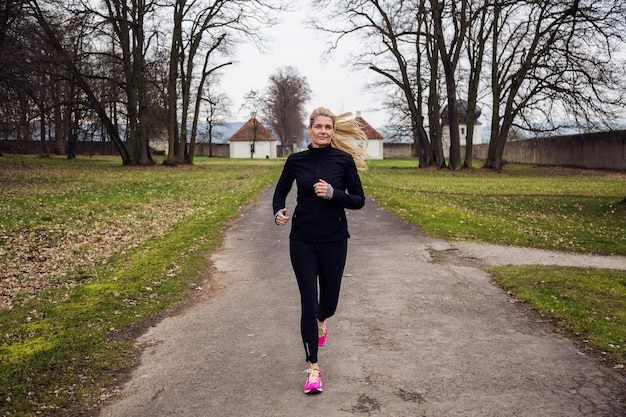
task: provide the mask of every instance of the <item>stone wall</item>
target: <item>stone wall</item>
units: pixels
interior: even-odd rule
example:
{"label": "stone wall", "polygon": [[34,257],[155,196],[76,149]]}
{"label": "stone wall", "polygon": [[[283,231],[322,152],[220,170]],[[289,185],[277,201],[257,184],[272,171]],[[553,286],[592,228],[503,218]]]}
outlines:
{"label": "stone wall", "polygon": [[228,158],[229,156],[229,144],[214,144],[202,143],[195,143],[195,156],[208,156]]}
{"label": "stone wall", "polygon": [[383,159],[392,158],[411,158],[414,154],[414,144],[400,143],[383,143]]}
{"label": "stone wall", "polygon": [[[607,132],[601,132],[553,137],[508,141],[505,147],[502,160],[509,163],[522,163],[527,164],[565,166],[592,169],[605,169],[626,171],[626,130]],[[473,145],[473,158],[479,160],[486,160],[489,144]],[[464,146],[460,155],[464,155]]]}

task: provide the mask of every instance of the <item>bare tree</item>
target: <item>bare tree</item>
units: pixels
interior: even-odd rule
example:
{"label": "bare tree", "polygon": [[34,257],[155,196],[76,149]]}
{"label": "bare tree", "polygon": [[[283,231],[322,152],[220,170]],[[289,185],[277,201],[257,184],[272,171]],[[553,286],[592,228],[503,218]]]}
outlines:
{"label": "bare tree", "polygon": [[455,171],[461,169],[460,150],[460,139],[458,115],[456,79],[455,71],[458,64],[468,22],[466,18],[467,0],[460,1],[461,9],[457,10],[458,2],[454,1],[449,2],[449,10],[450,20],[454,29],[451,40],[450,51],[446,45],[446,41],[443,28],[443,18],[445,6],[443,2],[432,0],[430,2],[434,28],[434,35],[445,75],[447,96],[447,117],[449,128],[450,145],[449,168]]}
{"label": "bare tree", "polygon": [[[470,0],[443,2],[431,1],[433,20],[433,33],[438,46],[438,50],[445,76],[447,94],[446,119],[450,129],[450,159],[449,166],[453,170],[472,166],[472,144],[476,119],[480,112],[478,108],[478,96],[481,85],[481,76],[484,56],[488,43],[491,26],[490,0]],[[466,152],[464,161],[461,166],[459,123],[464,122],[466,126],[465,134]],[[433,93],[431,88],[431,95],[428,102],[432,101]],[[460,98],[463,93],[467,95],[466,99]],[[464,120],[458,119],[461,115],[465,116]],[[464,71],[463,65],[468,66]]]}
{"label": "bare tree", "polygon": [[[377,0],[328,0],[319,7],[327,12],[324,20],[313,24],[314,28],[336,35],[335,43],[339,43],[343,38],[354,35],[368,41],[362,43],[364,49],[354,58],[353,63],[356,67],[368,68],[382,76],[396,92],[401,92],[404,99],[402,103],[410,121],[412,137],[417,149],[420,167],[428,167],[431,162],[431,145],[425,128],[422,107],[423,90],[430,80],[427,78],[424,84],[421,79],[424,68],[420,67],[421,61],[416,58],[416,49],[419,49],[421,40],[416,23],[416,16],[424,15],[423,2],[385,2]],[[334,21],[337,26],[333,27],[328,23]]]}
{"label": "bare tree", "polygon": [[467,33],[467,39],[465,43],[468,68],[466,120],[466,146],[463,167],[468,168],[472,168],[473,164],[473,141],[476,119],[480,114],[480,110],[478,106],[478,100],[481,83],[483,63],[492,27],[492,20],[493,14],[490,6],[490,0],[472,0],[468,4],[469,23]]}
{"label": "bare tree", "polygon": [[[428,8],[425,1],[397,2],[374,0],[328,0],[321,5],[329,13],[313,27],[335,35],[333,48],[346,37],[357,36],[367,40],[360,52],[353,57],[352,64],[357,67],[368,67],[383,76],[389,83],[376,83],[391,95],[390,85],[403,93],[403,101],[391,96],[386,102],[407,113],[414,140],[418,148],[421,166],[427,166],[431,158],[425,151],[429,145],[433,147],[433,157],[440,166],[444,164],[439,143],[439,63],[445,76],[451,138],[450,165],[452,169],[460,168],[460,152],[456,112],[459,100],[468,125],[464,166],[470,167],[474,126],[480,90],[491,91],[491,136],[487,167],[498,168],[502,165],[502,155],[509,131],[515,127],[526,130],[538,130],[536,121],[543,120],[543,126],[554,129],[565,119],[569,124],[606,126],[623,106],[626,94],[623,58],[615,53],[624,46],[626,3],[620,0],[539,2],[522,0],[491,1],[487,0],[431,1]],[[482,78],[483,59],[490,59],[491,77]],[[429,114],[430,145],[424,132],[423,113]],[[422,111],[422,102],[428,102],[427,112]]]}
{"label": "bare tree", "polygon": [[258,129],[259,125],[258,118],[260,117],[260,113],[264,106],[264,98],[258,90],[250,90],[244,97],[244,102],[242,105],[242,109],[249,110],[253,124],[252,143],[250,149],[250,156],[252,160],[256,151],[256,142]]}
{"label": "bare tree", "polygon": [[[77,37],[82,45],[96,38],[95,28],[102,29],[99,34],[108,36],[119,49],[120,54],[116,56],[113,48],[108,55],[119,59],[122,77],[114,79],[115,84],[122,86],[124,97],[126,134],[125,141],[121,138],[118,126],[109,115],[106,103],[97,94],[98,83],[93,80],[112,79],[116,72],[112,67],[104,67],[112,71],[107,74],[97,75],[99,68],[83,58],[96,55],[103,52],[96,49],[91,51],[81,49],[79,55],[75,55],[74,47],[69,45],[61,36],[58,27],[63,26],[51,24],[53,0],[43,9],[36,0],[30,0],[29,9],[41,28],[47,42],[53,48],[67,72],[69,78],[84,94],[89,107],[95,111],[105,128],[107,134],[115,144],[125,165],[133,164],[146,165],[152,163],[148,148],[148,122],[146,118],[149,102],[146,83],[146,67],[147,69],[144,23],[145,16],[151,11],[152,5],[144,0],[138,0],[128,3],[118,0],[104,0],[105,11],[88,8],[81,4],[75,14],[69,12],[68,16],[91,16],[95,18],[94,30],[92,34],[84,33]],[[81,124],[80,119],[74,111],[73,128],[67,129],[70,145],[75,140],[77,128]],[[111,107],[117,111],[117,102]],[[101,46],[103,42],[93,42]]]}
{"label": "bare tree", "polygon": [[[282,9],[281,1],[253,0],[220,0],[204,3],[187,0],[175,0],[173,4],[173,27],[170,51],[170,58],[168,85],[168,134],[169,150],[167,164],[193,163],[193,144],[197,130],[188,133],[186,125],[190,122],[197,127],[202,99],[203,86],[208,75],[220,69],[232,62],[220,62],[213,59],[216,55],[221,57],[228,53],[236,39],[242,37],[260,41],[259,28],[275,23],[273,15]],[[204,53],[202,69],[197,68],[197,57]],[[196,93],[192,96],[192,84],[197,81]]]}
{"label": "bare tree", "polygon": [[[427,92],[427,112],[432,159],[438,168],[446,168],[446,163],[442,140],[441,110],[440,89],[440,71],[439,46],[435,36],[431,36],[434,31],[434,25],[430,14],[426,12],[426,7],[425,0],[420,0],[420,9],[422,13],[418,14],[417,19],[419,23],[418,32],[424,34],[425,42],[424,49],[428,64],[429,71],[428,80],[428,88],[423,90],[425,95]],[[419,62],[422,58],[420,49],[416,49],[416,57]],[[420,97],[420,102],[425,100]],[[422,66],[418,63],[418,68]]]}
{"label": "bare tree", "polygon": [[214,131],[215,127],[223,125],[226,117],[230,115],[229,109],[231,105],[231,102],[227,95],[221,93],[214,96],[211,89],[207,88],[206,98],[205,99],[208,103],[208,107],[206,111],[207,115],[206,118],[207,128],[207,132],[206,132],[209,145],[209,157],[213,157],[213,151],[212,146],[213,140],[216,136]]}
{"label": "bare tree", "polygon": [[304,106],[310,99],[311,95],[311,91],[305,76],[301,76],[295,67],[288,66],[277,69],[276,73],[269,77],[269,86],[267,90],[267,98],[264,108],[266,114],[265,119],[279,137],[284,150],[289,153],[293,148],[294,142],[297,143],[302,140],[303,132],[303,121],[306,117],[304,110]]}
{"label": "bare tree", "polygon": [[[189,148],[188,154],[185,161],[191,165],[193,162],[196,138],[201,108],[203,101],[202,93],[205,85],[210,75],[215,72],[220,70],[222,67],[232,64],[229,62],[214,66],[210,68],[209,67],[211,53],[206,53],[203,67],[198,85],[192,121],[192,130],[190,135]],[[222,42],[225,37],[223,34],[213,45],[211,49],[218,49]],[[211,106],[214,110],[216,106]],[[216,99],[221,99],[221,96]]]}
{"label": "bare tree", "polygon": [[618,48],[624,44],[626,4],[620,0],[594,1],[577,1],[570,2],[513,2],[493,5],[494,22],[491,69],[492,73],[491,87],[493,104],[491,137],[486,167],[496,169],[502,168],[502,156],[509,132],[515,126],[527,129],[537,128],[535,121],[543,118],[551,129],[559,124],[558,120],[567,118],[588,124],[595,120],[606,120],[615,116],[615,111],[624,105],[625,78],[624,65],[615,54]]}
{"label": "bare tree", "polygon": [[153,163],[149,150],[149,139],[146,131],[148,124],[145,119],[147,104],[146,76],[145,72],[146,64],[146,20],[148,15],[154,11],[155,6],[152,2],[144,0],[104,0],[106,14],[103,19],[110,27],[120,49],[120,62],[123,70],[124,78],[122,82],[126,100],[127,122],[126,130],[127,134],[126,141],[129,157],[129,164],[148,165]]}
{"label": "bare tree", "polygon": [[[41,35],[37,23],[30,18],[26,2],[5,2],[0,7],[0,94],[5,105],[0,113],[0,117],[5,135],[15,134],[17,138],[26,140],[39,139],[42,154],[49,154],[53,148],[52,131],[49,127],[52,109],[57,105],[58,96],[54,94],[62,84],[63,70],[55,56],[54,51]],[[64,33],[76,33],[73,25],[68,25],[63,28]]]}
{"label": "bare tree", "polygon": [[115,144],[119,151],[124,164],[132,163],[125,145],[121,139],[116,128],[108,116],[105,108],[94,92],[89,82],[87,75],[82,72],[79,66],[77,58],[73,54],[71,47],[65,45],[59,29],[62,25],[53,23],[53,11],[58,9],[44,8],[40,7],[40,3],[35,0],[31,0],[26,3],[28,14],[38,25],[41,30],[41,35],[45,42],[54,52],[57,59],[57,64],[70,81],[82,90],[90,107],[93,108],[105,127],[107,132]]}

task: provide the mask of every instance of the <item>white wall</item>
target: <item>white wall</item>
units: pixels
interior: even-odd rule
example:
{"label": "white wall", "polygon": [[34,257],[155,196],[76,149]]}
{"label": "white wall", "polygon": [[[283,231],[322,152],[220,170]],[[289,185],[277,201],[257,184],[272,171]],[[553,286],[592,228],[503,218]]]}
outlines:
{"label": "white wall", "polygon": [[[450,131],[448,125],[442,125],[442,140],[444,155],[445,157],[449,157],[450,145]],[[482,143],[482,125],[475,125],[474,127],[472,144],[478,144]],[[464,124],[459,124],[460,146],[465,146],[466,144],[467,126]]]}
{"label": "white wall", "polygon": [[368,148],[367,146],[368,154],[370,159],[383,159],[383,140],[381,139],[371,139],[369,140],[368,141]]}
{"label": "white wall", "polygon": [[[257,159],[276,158],[276,141],[256,141],[254,144],[255,150],[253,158]],[[229,144],[230,158],[250,158],[251,154],[250,150],[253,143],[252,141],[231,141]]]}

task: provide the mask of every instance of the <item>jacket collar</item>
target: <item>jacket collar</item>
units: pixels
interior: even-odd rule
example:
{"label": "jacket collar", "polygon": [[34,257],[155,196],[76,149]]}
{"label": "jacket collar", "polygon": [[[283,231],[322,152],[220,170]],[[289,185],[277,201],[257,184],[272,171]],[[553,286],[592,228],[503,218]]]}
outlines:
{"label": "jacket collar", "polygon": [[308,146],[309,151],[310,151],[317,154],[329,153],[332,148],[332,146],[330,143],[328,146],[321,148],[314,148],[311,143]]}

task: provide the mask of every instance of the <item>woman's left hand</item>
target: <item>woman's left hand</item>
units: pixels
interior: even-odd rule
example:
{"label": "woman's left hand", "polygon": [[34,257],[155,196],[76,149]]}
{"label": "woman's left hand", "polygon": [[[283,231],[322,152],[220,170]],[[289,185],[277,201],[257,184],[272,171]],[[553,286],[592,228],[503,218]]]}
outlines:
{"label": "woman's left hand", "polygon": [[314,190],[317,196],[323,198],[325,198],[327,194],[328,190],[328,183],[321,179],[320,178],[318,182],[314,184]]}

